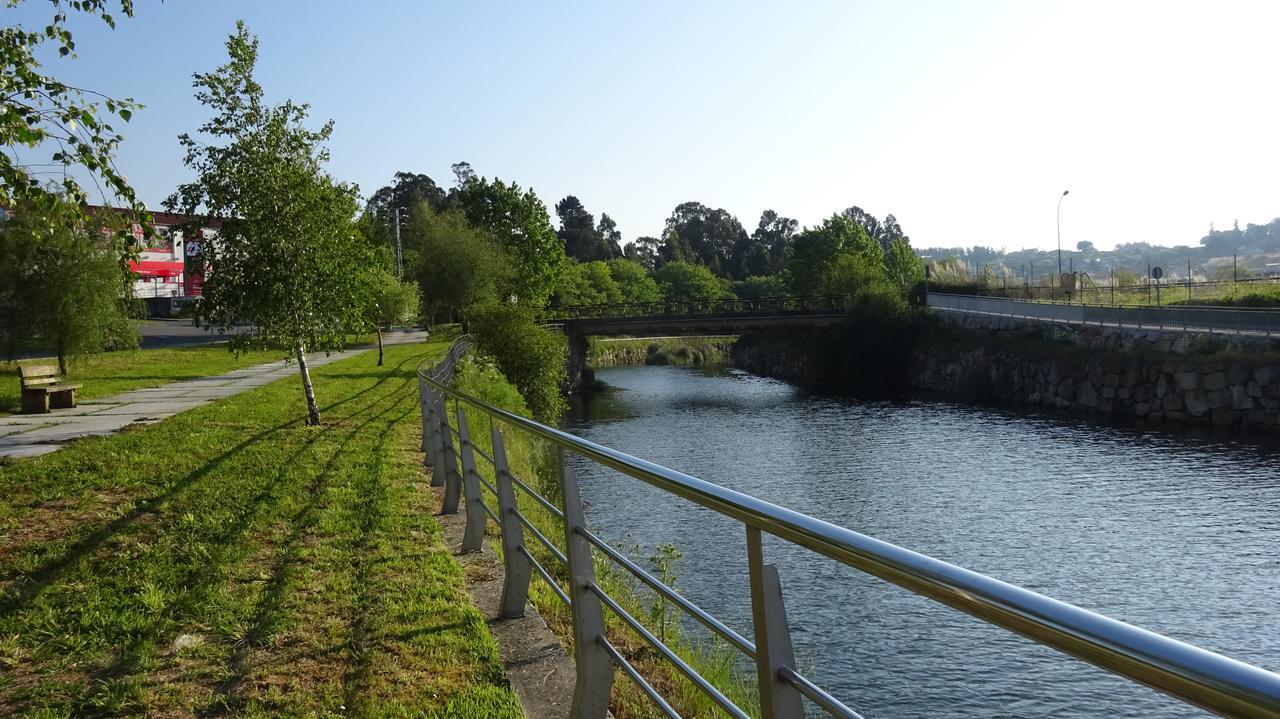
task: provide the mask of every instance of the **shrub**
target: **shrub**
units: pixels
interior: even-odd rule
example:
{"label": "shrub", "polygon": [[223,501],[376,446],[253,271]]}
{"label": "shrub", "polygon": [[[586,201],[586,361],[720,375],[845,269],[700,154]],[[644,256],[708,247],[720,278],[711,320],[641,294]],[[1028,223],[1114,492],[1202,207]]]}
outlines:
{"label": "shrub", "polygon": [[530,414],[527,404],[517,388],[503,375],[491,358],[484,356],[471,356],[463,359],[458,365],[454,381],[455,388],[467,395],[510,412],[526,416]]}
{"label": "shrub", "polygon": [[567,358],[567,340],[560,334],[536,324],[532,310],[520,305],[493,303],[470,309],[470,329],[481,350],[492,358],[502,373],[513,383],[525,400],[535,419],[553,424],[568,406],[559,391],[564,378]]}

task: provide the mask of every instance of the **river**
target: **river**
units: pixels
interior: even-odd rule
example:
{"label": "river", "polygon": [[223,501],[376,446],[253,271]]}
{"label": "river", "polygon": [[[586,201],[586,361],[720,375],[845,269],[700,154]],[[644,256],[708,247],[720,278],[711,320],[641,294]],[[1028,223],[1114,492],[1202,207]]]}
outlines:
{"label": "river", "polygon": [[[568,430],[586,438],[834,523],[1263,667],[1280,670],[1280,445],[1262,439],[1213,437],[928,401],[880,402],[828,397],[730,369],[621,366],[596,373],[610,389],[591,395],[572,413]],[[1205,713],[799,548],[766,537],[765,560],[778,565],[801,671],[870,719],[954,717],[1206,717]],[[603,468],[577,463],[589,524],[613,543],[634,544],[640,558],[668,541],[681,550],[677,584],[685,595],[751,637],[742,525]]]}

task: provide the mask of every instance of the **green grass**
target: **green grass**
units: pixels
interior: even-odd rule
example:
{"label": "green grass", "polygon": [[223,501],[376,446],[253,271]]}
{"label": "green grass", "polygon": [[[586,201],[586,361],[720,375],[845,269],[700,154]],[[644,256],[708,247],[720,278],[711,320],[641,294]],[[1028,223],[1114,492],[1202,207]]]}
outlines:
{"label": "green grass", "polygon": [[305,407],[296,379],[291,378],[187,412],[141,430],[80,441],[46,457],[0,465],[0,716],[341,716],[520,717],[483,619],[466,597],[461,570],[442,541],[419,460],[415,366],[446,348],[437,343],[387,347],[386,367],[377,368],[373,351],[313,371],[324,420],[321,427],[303,427]]}
{"label": "green grass", "polygon": [[[174,382],[226,373],[244,367],[292,358],[292,351],[277,348],[236,353],[231,351],[225,342],[202,346],[111,351],[71,361],[66,381],[85,385],[76,392],[78,399],[95,399],[143,388],[155,387]],[[20,381],[18,375],[18,365],[56,364],[55,358],[0,362],[0,414],[14,413],[20,409]],[[373,345],[376,341],[376,334],[351,335],[346,346],[351,347]],[[452,328],[445,326],[443,336],[447,336]]]}
{"label": "green grass", "polygon": [[[236,354],[230,351],[224,343],[195,347],[114,351],[88,357],[70,365],[67,381],[85,385],[77,391],[77,399],[95,399],[142,388],[159,386],[173,382],[226,373],[242,367],[285,359],[287,353],[281,350],[262,350]],[[13,363],[0,363],[0,413],[14,413],[20,408],[20,381],[18,375],[18,365],[57,364],[55,359],[23,360]]]}

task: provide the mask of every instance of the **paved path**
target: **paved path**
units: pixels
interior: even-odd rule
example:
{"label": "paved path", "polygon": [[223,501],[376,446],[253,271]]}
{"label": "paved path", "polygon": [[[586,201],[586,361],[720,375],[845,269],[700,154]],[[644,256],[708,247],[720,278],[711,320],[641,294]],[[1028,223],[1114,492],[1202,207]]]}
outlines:
{"label": "paved path", "polygon": [[[183,411],[288,377],[297,377],[297,367],[292,363],[279,361],[240,369],[226,374],[188,380],[153,388],[140,389],[113,396],[83,401],[76,408],[55,410],[48,414],[0,416],[0,457],[33,457],[53,452],[76,438],[112,434],[129,425],[151,424]],[[319,353],[307,355],[309,367],[318,367],[370,350],[366,347],[328,354]],[[397,344],[426,341],[429,333],[422,331],[387,333],[383,344]]]}

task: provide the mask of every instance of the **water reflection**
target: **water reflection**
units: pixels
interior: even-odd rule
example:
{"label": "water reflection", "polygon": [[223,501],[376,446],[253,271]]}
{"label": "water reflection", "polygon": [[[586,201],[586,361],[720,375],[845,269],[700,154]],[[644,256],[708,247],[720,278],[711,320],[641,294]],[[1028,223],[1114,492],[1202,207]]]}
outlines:
{"label": "water reflection", "polygon": [[[1280,447],[1272,440],[1085,421],[1078,418],[988,410],[938,402],[861,402],[811,394],[780,382],[728,370],[646,367],[602,370],[597,376],[614,389],[588,398],[570,419],[571,431],[593,440],[823,519],[1268,668],[1280,669],[1280,635],[1273,622],[1280,609],[1280,561],[1273,549],[1280,532]],[[782,542],[766,542],[768,559],[779,565],[802,666],[869,717],[1203,716],[1195,710]],[[580,466],[590,522],[609,539],[631,537],[645,548],[672,541],[686,554],[680,585],[689,597],[750,632],[742,526],[605,469]]]}

